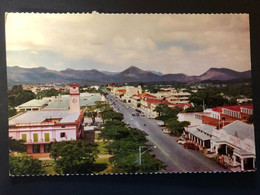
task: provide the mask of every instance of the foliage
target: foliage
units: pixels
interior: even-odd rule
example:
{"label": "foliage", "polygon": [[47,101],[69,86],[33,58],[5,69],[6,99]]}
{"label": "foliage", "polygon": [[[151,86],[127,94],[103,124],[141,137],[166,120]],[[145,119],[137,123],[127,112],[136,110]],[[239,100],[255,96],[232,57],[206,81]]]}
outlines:
{"label": "foliage", "polygon": [[9,150],[13,152],[26,152],[26,145],[24,143],[26,142],[23,140],[16,140],[10,137],[9,138]]}
{"label": "foliage", "polygon": [[10,174],[19,176],[22,175],[35,175],[44,174],[44,172],[42,168],[40,160],[34,159],[30,156],[26,156],[25,154],[19,154],[16,156],[9,155],[9,166]]}
{"label": "foliage", "polygon": [[52,146],[50,152],[50,156],[54,159],[55,163],[55,170],[57,173],[64,174],[71,174],[88,173],[92,173],[95,161],[97,158],[98,151],[96,145],[93,145],[83,141],[64,141],[62,142],[55,142]]}
{"label": "foliage", "polygon": [[16,109],[10,106],[8,106],[8,118],[9,118],[17,114],[17,113]]}
{"label": "foliage", "polygon": [[123,119],[124,118],[122,113],[118,113],[112,110],[113,109],[107,109],[109,110],[105,110],[102,115],[104,121],[113,120],[115,120],[122,121]]}
{"label": "foliage", "polygon": [[94,124],[95,123],[95,119],[97,115],[97,111],[95,107],[96,106],[90,106],[86,108],[85,112],[86,116],[92,119],[92,123]]}
{"label": "foliage", "polygon": [[155,119],[161,120],[165,122],[169,119],[174,118],[176,118],[177,115],[182,109],[178,107],[170,108],[169,109],[168,105],[164,104],[160,104],[156,106],[155,111],[159,113],[159,116]]}
{"label": "foliage", "polygon": [[180,122],[175,119],[169,119],[167,122],[167,126],[169,130],[170,130],[172,134],[176,136],[180,136],[183,132],[185,126],[189,124],[187,122],[183,123]]}
{"label": "foliage", "polygon": [[147,141],[146,137],[147,135],[146,133],[137,129],[131,128],[127,128],[124,122],[122,122],[123,116],[119,113],[117,113],[111,109],[107,110],[104,112],[105,122],[104,127],[98,137],[107,141],[106,148],[109,154],[113,154],[113,157],[109,158],[109,162],[113,165],[112,168],[112,172],[124,172],[128,173],[143,172],[155,172],[165,168],[165,164],[157,159],[153,156],[148,153],[142,154],[142,162],[141,166],[137,163],[139,151],[139,146],[144,146]]}
{"label": "foliage", "polygon": [[23,90],[23,89],[22,85],[14,85],[11,90],[8,90],[8,95],[16,95],[22,92]]}
{"label": "foliage", "polygon": [[184,111],[189,113],[192,112],[203,112],[203,106],[201,105],[193,107],[191,107],[188,108]]}
{"label": "foliage", "polygon": [[49,97],[54,96],[58,96],[58,94],[57,90],[56,90],[54,88],[47,90],[43,90],[37,93],[37,98]]}
{"label": "foliage", "polygon": [[253,115],[250,115],[247,121],[247,123],[252,124],[254,123],[254,119]]}
{"label": "foliage", "polygon": [[97,101],[95,102],[95,106],[102,118],[104,123],[104,115],[105,111],[109,110],[110,108],[109,104],[107,102]]}

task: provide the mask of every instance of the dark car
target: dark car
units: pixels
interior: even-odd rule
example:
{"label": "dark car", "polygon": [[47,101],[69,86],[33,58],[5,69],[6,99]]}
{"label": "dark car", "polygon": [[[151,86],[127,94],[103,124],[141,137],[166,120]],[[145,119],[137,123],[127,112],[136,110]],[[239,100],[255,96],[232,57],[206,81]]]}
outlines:
{"label": "dark car", "polygon": [[189,142],[187,142],[183,144],[184,148],[186,149],[199,150],[199,147],[195,145],[196,144]]}

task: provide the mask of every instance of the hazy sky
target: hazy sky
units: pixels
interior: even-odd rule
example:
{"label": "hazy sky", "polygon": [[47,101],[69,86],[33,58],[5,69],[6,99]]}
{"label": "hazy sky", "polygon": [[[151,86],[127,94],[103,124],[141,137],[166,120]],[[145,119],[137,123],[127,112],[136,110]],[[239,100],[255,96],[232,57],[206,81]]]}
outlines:
{"label": "hazy sky", "polygon": [[10,13],[7,18],[6,25],[7,66],[36,67],[45,67],[49,69],[62,70],[68,68],[79,69],[94,69],[110,71],[121,71],[132,65],[136,66],[144,70],[150,70],[159,71],[163,73],[184,73],[190,75],[198,75],[203,73],[211,67],[224,68],[230,68],[239,71],[243,71],[251,69],[250,57],[249,14],[218,14],[220,15],[198,14],[156,14],[152,15],[148,14],[100,14],[96,13],[92,14],[22,14]]}

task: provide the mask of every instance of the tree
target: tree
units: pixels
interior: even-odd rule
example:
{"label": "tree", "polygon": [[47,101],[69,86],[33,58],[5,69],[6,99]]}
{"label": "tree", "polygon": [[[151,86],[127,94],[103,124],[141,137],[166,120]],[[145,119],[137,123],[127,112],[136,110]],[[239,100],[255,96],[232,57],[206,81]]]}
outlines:
{"label": "tree", "polygon": [[48,97],[54,96],[58,96],[58,91],[56,89],[52,88],[48,90],[43,90],[37,93],[37,97],[39,98]]}
{"label": "tree", "polygon": [[18,154],[17,156],[9,155],[9,170],[11,175],[21,176],[22,175],[38,175],[46,173],[42,170],[41,162],[39,160],[35,159],[34,160],[31,156],[27,156],[24,154]]}
{"label": "tree", "polygon": [[159,116],[155,119],[161,120],[165,122],[169,119],[174,118],[176,118],[178,113],[182,110],[182,109],[178,107],[170,108],[168,105],[164,104],[158,104],[160,105],[156,106],[155,111],[159,113]]}
{"label": "tree", "polygon": [[107,109],[109,110],[105,110],[102,115],[103,115],[103,120],[106,121],[111,120],[115,120],[122,121],[123,119],[124,118],[122,113],[118,113],[112,110],[113,109]]}
{"label": "tree", "polygon": [[16,106],[24,103],[29,101],[33,99],[35,99],[35,95],[32,91],[28,90],[24,90],[16,96],[16,104],[17,104]]}
{"label": "tree", "polygon": [[184,111],[188,113],[193,112],[203,112],[203,106],[201,105],[193,107],[191,107],[188,108]]}
{"label": "tree", "polygon": [[86,108],[85,112],[87,117],[91,118],[92,120],[92,124],[96,123],[95,122],[95,119],[97,115],[97,111],[95,107],[96,106],[90,106]]}
{"label": "tree", "polygon": [[95,102],[95,106],[99,112],[99,113],[101,116],[103,120],[103,124],[104,122],[104,112],[110,109],[110,107],[108,103],[107,102],[97,101]]}
{"label": "tree", "polygon": [[169,119],[167,122],[167,126],[173,135],[178,136],[179,136],[183,133],[184,127],[184,126],[188,124],[189,123],[181,123],[175,119]]}
{"label": "tree", "polygon": [[247,123],[252,124],[254,123],[254,119],[253,115],[250,115],[247,120]]}
{"label": "tree", "polygon": [[55,169],[57,173],[64,174],[77,174],[92,173],[94,170],[94,164],[97,157],[98,152],[97,147],[96,145],[90,144],[84,141],[65,141],[61,142],[55,142],[51,147],[50,154],[51,158],[53,158],[55,162]]}
{"label": "tree", "polygon": [[17,113],[16,109],[8,105],[8,116],[9,118],[17,114]]}
{"label": "tree", "polygon": [[16,95],[22,92],[23,90],[23,89],[22,85],[14,85],[11,90],[8,90],[8,95]]}
{"label": "tree", "polygon": [[26,148],[25,141],[23,140],[16,140],[10,137],[9,138],[9,150],[13,152],[26,152]]}

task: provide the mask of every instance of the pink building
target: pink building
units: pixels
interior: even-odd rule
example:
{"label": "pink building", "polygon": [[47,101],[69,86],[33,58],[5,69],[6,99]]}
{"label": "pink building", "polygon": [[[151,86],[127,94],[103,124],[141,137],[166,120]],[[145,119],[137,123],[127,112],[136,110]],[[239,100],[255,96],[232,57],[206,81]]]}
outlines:
{"label": "pink building", "polygon": [[51,142],[56,142],[67,140],[74,140],[81,139],[84,135],[84,130],[82,124],[84,119],[83,116],[83,110],[80,110],[80,100],[79,85],[74,83],[70,85],[70,110],[50,110],[28,111],[17,115],[9,119],[9,136],[18,140],[22,138],[27,146],[27,153],[40,153],[49,152]]}

